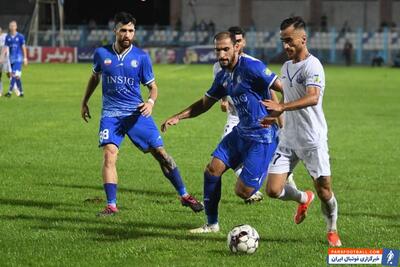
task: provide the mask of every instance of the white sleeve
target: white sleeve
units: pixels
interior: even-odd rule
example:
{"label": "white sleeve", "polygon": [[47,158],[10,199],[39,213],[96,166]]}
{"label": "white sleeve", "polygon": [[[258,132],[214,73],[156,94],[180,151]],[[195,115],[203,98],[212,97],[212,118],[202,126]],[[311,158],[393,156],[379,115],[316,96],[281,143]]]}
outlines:
{"label": "white sleeve", "polygon": [[324,70],[322,65],[319,60],[315,58],[315,59],[309,61],[305,68],[304,72],[305,76],[305,83],[306,87],[310,86],[314,86],[318,87],[322,89],[325,87],[325,79]]}
{"label": "white sleeve", "polygon": [[221,67],[219,63],[220,62],[216,62],[213,66],[213,78],[215,79],[216,76],[219,71],[221,71]]}

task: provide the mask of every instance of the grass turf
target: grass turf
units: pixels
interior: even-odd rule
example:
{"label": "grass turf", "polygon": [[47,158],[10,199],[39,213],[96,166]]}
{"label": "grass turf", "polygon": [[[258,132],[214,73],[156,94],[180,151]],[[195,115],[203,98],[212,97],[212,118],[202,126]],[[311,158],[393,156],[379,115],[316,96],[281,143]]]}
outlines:
{"label": "grass turf", "polygon": [[[223,189],[220,210],[221,233],[206,235],[190,235],[186,230],[204,223],[204,214],[195,214],[180,205],[173,188],[165,178],[150,155],[143,155],[126,139],[121,148],[118,163],[120,182],[118,197],[121,213],[114,218],[96,218],[95,214],[104,207],[103,203],[84,202],[89,198],[104,197],[100,172],[102,155],[97,146],[97,136],[101,94],[99,86],[90,102],[92,120],[87,124],[80,119],[80,103],[91,69],[89,65],[41,64],[24,68],[23,81],[26,94],[24,100],[14,96],[10,99],[0,98],[0,179],[1,183],[0,198],[0,251],[1,265],[26,266],[72,265],[77,266],[145,266],[149,265],[170,266],[325,266],[327,253],[324,224],[317,199],[309,210],[309,216],[302,225],[294,225],[292,218],[296,204],[268,199],[257,205],[247,206],[232,193],[235,179],[231,171],[223,177]],[[324,98],[324,108],[329,128],[329,141],[335,192],[339,203],[339,229],[344,247],[363,248],[399,248],[399,204],[400,176],[397,168],[400,157],[400,106],[399,69],[359,67],[346,68],[330,66],[325,68],[327,86]],[[216,105],[206,114],[192,120],[183,121],[163,135],[166,149],[175,158],[190,192],[202,199],[203,170],[221,136],[226,117]],[[202,96],[211,83],[212,71],[211,66],[174,66],[160,65],[154,67],[160,94],[153,113],[158,126],[168,116],[184,108]],[[261,235],[260,247],[253,256],[233,256],[226,246],[226,234],[235,225],[243,223],[253,225]],[[303,167],[299,166],[295,173],[296,182],[301,189],[312,189],[312,184]],[[272,66],[272,70],[279,71],[279,66]]]}

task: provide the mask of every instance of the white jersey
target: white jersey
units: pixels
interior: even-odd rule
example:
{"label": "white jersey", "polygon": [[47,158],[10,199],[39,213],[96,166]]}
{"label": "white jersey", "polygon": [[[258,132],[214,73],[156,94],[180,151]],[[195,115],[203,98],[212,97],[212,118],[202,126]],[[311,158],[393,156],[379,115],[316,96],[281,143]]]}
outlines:
{"label": "white jersey", "polygon": [[325,76],[322,64],[316,57],[310,55],[305,59],[294,64],[291,60],[284,63],[281,70],[281,78],[283,85],[285,103],[294,101],[306,95],[306,87],[313,86],[320,88],[320,95],[317,105],[297,110],[285,112],[284,126],[280,135],[280,145],[294,149],[302,149],[315,148],[320,146],[320,144],[327,141],[327,126],[322,107],[322,103],[325,86]]}
{"label": "white jersey", "polygon": [[[239,122],[238,112],[237,111],[235,107],[232,99],[230,96],[226,96],[226,100],[227,100],[229,105],[228,108],[227,112],[228,116],[227,121],[228,124],[234,124],[234,126],[238,124]],[[221,67],[219,63],[220,62],[216,62],[213,67],[213,76],[215,79],[216,74],[223,69]]]}
{"label": "white jersey", "polygon": [[5,53],[4,57],[6,58],[3,58],[3,49],[5,46],[5,41],[7,34],[8,33],[2,33],[4,34],[0,34],[0,72],[11,72],[11,68],[9,62],[9,58]]}

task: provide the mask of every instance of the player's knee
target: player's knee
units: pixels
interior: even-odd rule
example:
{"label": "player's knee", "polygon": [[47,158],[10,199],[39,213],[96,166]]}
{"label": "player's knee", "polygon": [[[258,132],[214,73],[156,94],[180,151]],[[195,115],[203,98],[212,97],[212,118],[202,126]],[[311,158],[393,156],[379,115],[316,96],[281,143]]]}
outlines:
{"label": "player's knee", "polygon": [[104,151],[104,164],[106,167],[110,167],[115,165],[117,159],[118,151],[116,148],[105,148]]}
{"label": "player's knee", "polygon": [[271,186],[267,186],[266,189],[266,194],[271,198],[279,198],[279,196],[280,196],[282,192],[282,188],[275,187]]}
{"label": "player's knee", "polygon": [[220,176],[215,167],[214,167],[210,164],[208,164],[205,169],[205,173],[206,172],[211,175],[214,176]]}
{"label": "player's knee", "polygon": [[247,199],[251,197],[252,193],[251,195],[252,192],[244,190],[243,188],[239,187],[235,187],[235,194],[239,197],[243,199]]}

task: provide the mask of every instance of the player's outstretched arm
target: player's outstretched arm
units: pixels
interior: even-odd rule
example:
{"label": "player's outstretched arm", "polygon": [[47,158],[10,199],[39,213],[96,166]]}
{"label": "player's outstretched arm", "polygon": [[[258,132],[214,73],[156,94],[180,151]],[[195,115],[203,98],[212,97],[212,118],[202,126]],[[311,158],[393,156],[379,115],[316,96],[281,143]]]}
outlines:
{"label": "player's outstretched arm", "polygon": [[139,105],[140,111],[142,115],[148,117],[152,114],[152,110],[158,95],[158,89],[156,84],[155,81],[154,81],[147,85],[147,86],[149,90],[149,97],[147,101],[148,102],[142,103]]}
{"label": "player's outstretched arm", "polygon": [[81,108],[81,116],[85,122],[88,122],[88,118],[89,120],[91,117],[89,109],[88,104],[87,104],[89,100],[95,89],[99,83],[100,79],[100,73],[93,73],[89,79],[84,96],[82,101]]}
{"label": "player's outstretched arm", "polygon": [[227,99],[227,97],[223,97],[221,100],[220,107],[222,112],[228,112],[229,107],[229,103]]}
{"label": "player's outstretched arm", "polygon": [[161,130],[162,132],[166,132],[169,126],[175,125],[179,123],[180,120],[185,119],[192,118],[197,116],[209,110],[209,109],[218,101],[214,99],[207,96],[204,96],[199,100],[195,102],[191,105],[182,111],[170,117],[166,120],[164,122],[161,126]]}

